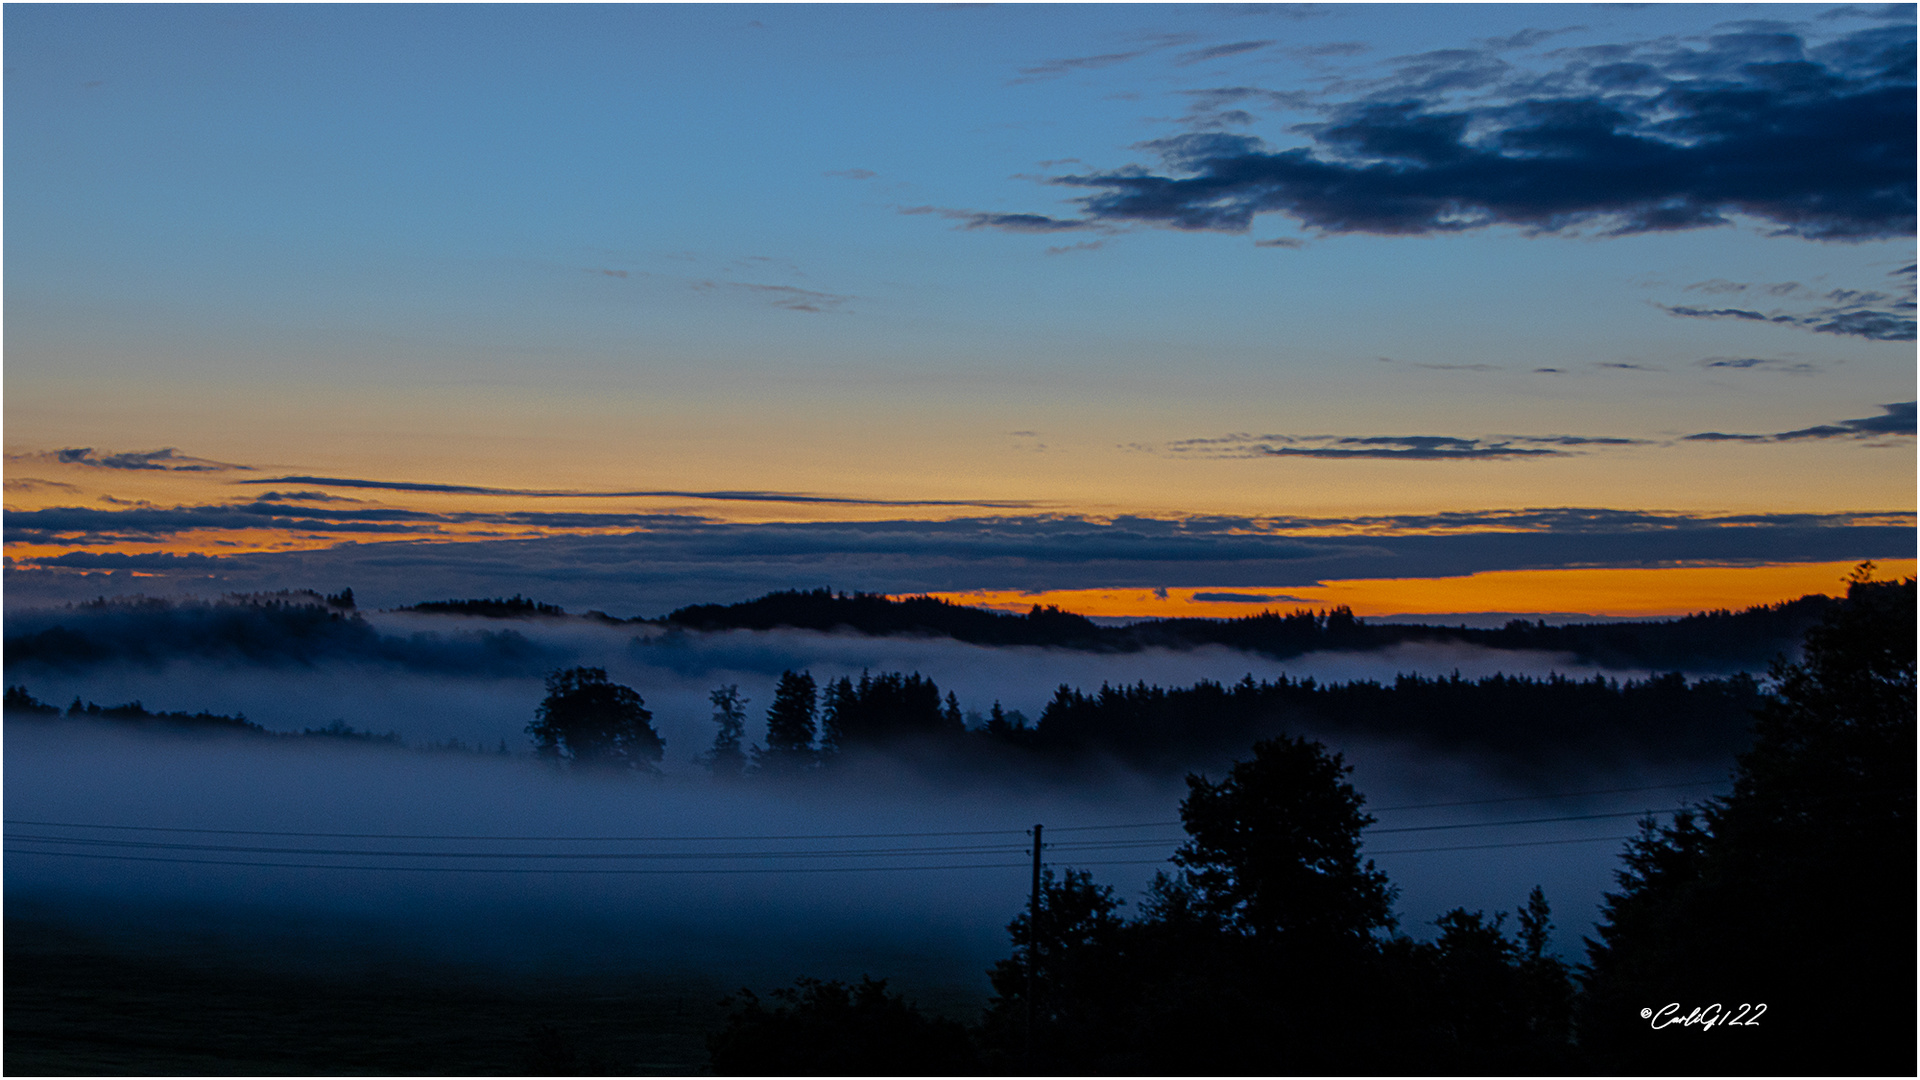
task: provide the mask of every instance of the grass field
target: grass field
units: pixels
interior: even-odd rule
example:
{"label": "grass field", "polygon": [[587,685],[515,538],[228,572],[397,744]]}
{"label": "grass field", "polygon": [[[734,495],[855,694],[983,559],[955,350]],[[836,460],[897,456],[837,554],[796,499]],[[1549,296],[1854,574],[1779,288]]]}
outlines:
{"label": "grass field", "polygon": [[360,959],[329,964],[272,962],[174,940],[162,945],[79,935],[50,923],[8,917],[5,926],[5,1072],[10,1075],[565,1074],[570,1072],[681,1075],[706,1071],[705,1035],[725,1021],[720,1001],[727,989],[698,978],[596,976],[588,979]]}

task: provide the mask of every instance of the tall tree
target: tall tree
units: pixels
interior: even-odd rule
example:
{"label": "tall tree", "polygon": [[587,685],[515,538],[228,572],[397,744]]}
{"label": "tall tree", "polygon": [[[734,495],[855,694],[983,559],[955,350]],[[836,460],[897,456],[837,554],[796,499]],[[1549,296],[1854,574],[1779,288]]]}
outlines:
{"label": "tall tree", "polygon": [[651,725],[652,715],[639,695],[629,687],[610,682],[604,669],[596,667],[578,667],[552,672],[546,679],[547,695],[536,709],[535,719],[526,727],[540,757],[570,761],[574,766],[653,772],[664,755],[664,742]]}
{"label": "tall tree", "polygon": [[1361,809],[1365,799],[1344,778],[1352,769],[1316,741],[1286,736],[1255,743],[1253,759],[1234,764],[1224,780],[1214,783],[1201,776],[1188,776],[1189,795],[1180,808],[1189,839],[1174,856],[1194,894],[1196,908],[1238,933],[1269,939],[1360,944],[1393,925],[1391,906],[1394,894],[1385,874],[1360,858],[1361,830],[1375,820]]}
{"label": "tall tree", "polygon": [[816,683],[810,673],[787,670],[782,673],[767,715],[766,749],[754,752],[755,771],[783,773],[796,772],[813,766],[818,759],[814,743],[816,732]]}
{"label": "tall tree", "polygon": [[743,747],[746,720],[745,707],[747,700],[740,692],[738,686],[730,684],[710,691],[709,698],[714,710],[712,718],[718,727],[712,746],[703,759],[713,775],[723,777],[736,777],[742,774],[747,764],[747,756]]}
{"label": "tall tree", "polygon": [[[1759,711],[1752,749],[1740,757],[1733,792],[1663,826],[1649,821],[1628,849],[1618,892],[1607,895],[1597,941],[1588,941],[1590,965],[1580,1024],[1581,1043],[1602,1070],[1911,1074],[1915,1066],[1914,922],[1915,582],[1874,582],[1864,565],[1850,582],[1847,597],[1807,634],[1802,660],[1775,664],[1776,696]],[[1676,1038],[1639,1015],[1671,1004],[1690,1010],[1717,1005],[1729,1016],[1747,1004],[1739,1039]]]}

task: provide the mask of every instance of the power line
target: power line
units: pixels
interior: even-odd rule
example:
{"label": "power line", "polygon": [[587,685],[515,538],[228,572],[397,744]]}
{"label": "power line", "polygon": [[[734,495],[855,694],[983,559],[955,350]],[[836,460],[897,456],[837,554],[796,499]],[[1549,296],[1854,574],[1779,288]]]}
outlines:
{"label": "power line", "polygon": [[[542,836],[518,834],[405,834],[226,829],[89,823],[23,819],[9,819],[9,824],[43,827],[216,835],[336,839],[565,842],[653,842],[724,841],[728,842],[932,838],[990,836],[1026,836],[1028,829],[1009,829],[833,834],[770,834],[650,836]],[[1681,783],[1516,796],[1491,799],[1404,805],[1372,808],[1375,812],[1386,812],[1534,801],[1704,786],[1723,782],[1717,779]],[[1050,827],[1051,832],[1065,833],[1183,826],[1181,819],[1101,825]],[[1382,833],[1397,830],[1373,830]]]}
{"label": "power line", "polygon": [[1608,794],[1631,793],[1715,785],[1725,782],[1726,777],[1693,782],[1571,792],[1542,795],[1516,796],[1504,798],[1369,808],[1376,812],[1388,812],[1419,809],[1427,809],[1500,803],[1544,800]]}
{"label": "power line", "polygon": [[1647,816],[1653,814],[1675,813],[1684,808],[1668,808],[1657,810],[1640,810],[1611,813],[1576,815],[1548,818],[1526,819],[1486,822],[1448,824],[1371,830],[1369,835],[1436,831],[1491,827],[1506,825],[1520,825]]}
{"label": "power line", "polygon": [[657,859],[681,860],[738,858],[803,858],[948,854],[1002,854],[1026,851],[1024,846],[973,846],[783,851],[694,852],[496,852],[403,850],[399,851],[356,848],[312,848],[154,842],[150,841],[15,835],[11,840],[103,847],[191,851],[332,856],[590,860]]}
{"label": "power line", "polygon": [[1529,847],[1630,840],[1632,836],[1607,836],[1599,837],[1476,845],[1469,845],[1408,849],[1398,849],[1368,852],[1369,855],[1382,855],[1477,850],[1487,850],[1503,848]]}
{"label": "power line", "polygon": [[[299,863],[198,859],[77,852],[12,849],[11,854],[118,861],[262,868],[486,874],[663,875],[785,873],[902,872],[1026,868],[1027,863],[985,863],[907,866],[671,868],[633,868],[413,866],[390,864],[357,865],[333,863]],[[1631,840],[1632,836],[1606,836],[1570,839],[1399,849],[1367,853],[1371,855],[1407,854],[1549,846]],[[1075,862],[1074,866],[1163,865],[1168,859],[1098,860]]]}
{"label": "power line", "polygon": [[50,827],[223,835],[274,836],[326,839],[365,839],[568,842],[578,841],[637,842],[820,840],[840,839],[875,839],[1012,835],[1024,836],[1027,831],[1022,829],[844,834],[644,836],[548,836],[307,832],[145,826],[10,819],[10,824]]}
{"label": "power line", "polygon": [[796,867],[698,868],[669,869],[647,868],[489,867],[446,867],[440,866],[314,864],[233,860],[213,860],[53,851],[13,850],[11,854],[177,864],[231,866],[236,867],[493,874],[576,874],[655,875],[783,873],[890,872],[1012,868],[1024,868],[1025,863],[904,866]]}

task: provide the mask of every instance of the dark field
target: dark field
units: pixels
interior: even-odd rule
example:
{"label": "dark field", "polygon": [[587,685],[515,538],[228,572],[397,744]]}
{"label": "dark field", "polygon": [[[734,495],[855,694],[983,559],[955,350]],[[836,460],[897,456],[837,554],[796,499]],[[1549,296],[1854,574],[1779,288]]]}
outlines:
{"label": "dark field", "polygon": [[82,936],[46,923],[10,917],[5,922],[5,1072],[10,1075],[194,1074],[496,1075],[590,1073],[679,1075],[706,1072],[705,1034],[722,1024],[724,988],[696,978],[597,976],[589,979],[371,960],[300,964],[263,963],[220,948],[175,941],[162,949]]}

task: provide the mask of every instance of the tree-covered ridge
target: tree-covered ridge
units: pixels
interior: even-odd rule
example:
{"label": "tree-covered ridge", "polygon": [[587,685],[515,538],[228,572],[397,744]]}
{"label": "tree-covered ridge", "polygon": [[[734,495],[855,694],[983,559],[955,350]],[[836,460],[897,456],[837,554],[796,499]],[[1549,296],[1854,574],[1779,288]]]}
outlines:
{"label": "tree-covered ridge", "polygon": [[1131,651],[1149,647],[1188,648],[1211,643],[1285,659],[1314,651],[1364,651],[1413,642],[1457,642],[1501,649],[1567,652],[1586,662],[1625,667],[1760,670],[1793,645],[1835,602],[1820,594],[1737,612],[1718,610],[1667,620],[1557,625],[1515,619],[1499,629],[1400,623],[1368,623],[1344,607],[1321,611],[1266,612],[1232,619],[1187,618],[1146,620],[1119,627],[1104,627],[1082,616],[1038,605],[1025,615],[987,611],[921,595],[895,599],[882,595],[824,590],[786,591],[731,605],[707,604],[678,609],[665,617],[667,625],[699,630],[796,628],[821,631],[850,630],[869,635],[918,634],[940,636],[979,645],[1026,645],[1109,651]]}
{"label": "tree-covered ridge", "polygon": [[559,617],[567,614],[564,608],[523,597],[517,593],[508,598],[429,601],[394,609],[400,611],[433,614],[446,614],[493,618]]}
{"label": "tree-covered ridge", "polygon": [[868,635],[923,634],[949,637],[969,643],[988,645],[1040,645],[1087,648],[1119,647],[1119,639],[1088,619],[1050,606],[1035,606],[1027,615],[1015,615],[970,607],[923,595],[894,599],[882,594],[836,592],[825,588],[808,591],[782,591],[731,605],[707,604],[680,608],[664,617],[668,625],[700,630],[796,628],[824,631],[851,629]]}
{"label": "tree-covered ridge", "polygon": [[[103,721],[141,729],[207,734],[232,734],[276,738],[318,738],[405,746],[397,731],[383,734],[359,730],[338,719],[321,728],[307,728],[297,733],[275,733],[239,714],[217,714],[204,710],[195,713],[150,710],[137,700],[114,706],[104,706],[76,697],[66,709],[38,700],[23,686],[6,686],[3,711],[8,719],[67,720]],[[454,741],[424,747],[433,750],[480,750]]]}
{"label": "tree-covered ridge", "polygon": [[380,632],[355,609],[350,589],[326,598],[310,590],[260,595],[231,595],[218,600],[135,598],[96,601],[9,615],[4,658],[9,673],[22,668],[76,669],[117,662],[153,666],[184,657],[267,666],[309,666],[329,661],[371,662],[442,672],[477,671],[493,674],[533,674],[550,669],[561,654],[511,628],[442,635],[428,632],[400,635]]}
{"label": "tree-covered ridge", "polygon": [[1369,680],[1321,684],[1312,679],[1245,680],[1229,685],[1203,681],[1190,687],[1106,686],[1092,693],[1061,686],[1032,729],[1007,731],[1006,740],[1045,754],[1067,756],[1107,755],[1140,769],[1166,769],[1171,762],[1192,763],[1239,750],[1258,739],[1301,728],[1329,738],[1354,736],[1403,740],[1444,752],[1476,752],[1522,763],[1579,759],[1598,764],[1641,758],[1700,760],[1729,755],[1744,746],[1752,712],[1764,698],[1757,680],[1745,675],[1694,680],[1671,673],[1640,680],[1494,675],[1475,680],[1402,674],[1389,684]]}
{"label": "tree-covered ridge", "polygon": [[[1431,922],[1441,933],[1429,944],[1400,933],[1390,880],[1362,855],[1361,834],[1372,821],[1340,755],[1303,737],[1261,740],[1218,781],[1191,774],[1180,814],[1188,839],[1130,916],[1111,889],[1072,867],[1037,875],[1035,903],[1008,924],[1011,952],[988,972],[996,993],[969,1034],[982,1071],[1031,1075],[1283,1075],[1288,1074],[1913,1075],[1915,1060],[1915,581],[1871,582],[1864,565],[1846,596],[1807,635],[1803,661],[1775,665],[1776,691],[1760,703],[1752,748],[1739,756],[1733,789],[1662,825],[1650,817],[1626,850],[1585,967],[1577,972],[1547,951],[1552,911],[1538,886],[1512,914],[1451,910]],[[715,1072],[854,1072],[876,1046],[892,1049],[887,1071],[904,1074],[955,1070],[953,1048],[899,1056],[896,1031],[913,1006],[874,990],[860,1008],[844,990],[818,1002],[791,991],[779,1016],[739,1008],[711,1042]]]}
{"label": "tree-covered ridge", "polygon": [[[1598,941],[1590,940],[1580,1027],[1596,1068],[1607,1073],[1684,1072],[1911,1075],[1915,1066],[1915,581],[1871,582],[1862,568],[1845,599],[1808,634],[1803,661],[1775,666],[1776,689],[1756,715],[1754,746],[1740,757],[1733,790],[1664,826],[1649,820],[1625,853],[1617,892],[1607,895]],[[1680,1014],[1718,1002],[1726,1020],[1744,1005],[1762,1008],[1758,1026],[1732,1045],[1707,1047],[1690,1038],[1675,1045],[1651,1043],[1634,1017],[1638,1008],[1684,1002]]]}

